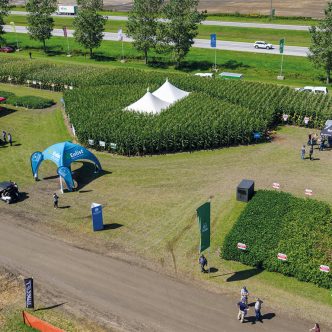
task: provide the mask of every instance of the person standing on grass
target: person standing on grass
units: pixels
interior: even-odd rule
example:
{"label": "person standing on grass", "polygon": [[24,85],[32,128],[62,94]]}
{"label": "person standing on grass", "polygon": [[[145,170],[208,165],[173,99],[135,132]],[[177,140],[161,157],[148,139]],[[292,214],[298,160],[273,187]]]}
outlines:
{"label": "person standing on grass", "polygon": [[29,58],[32,59],[32,54],[33,53],[29,52]]}
{"label": "person standing on grass", "polygon": [[256,321],[262,321],[261,308],[263,301],[262,301],[258,298],[257,297],[255,304],[255,311]]}
{"label": "person standing on grass", "polygon": [[207,260],[203,254],[199,257],[199,263],[201,267],[201,271],[202,273],[206,273],[208,271],[205,268],[206,265],[207,267]]}
{"label": "person standing on grass", "polygon": [[320,327],[318,323],[315,323],[315,326],[308,331],[311,331],[316,332],[320,332]]}
{"label": "person standing on grass", "polygon": [[304,160],[305,158],[306,148],[305,150],[305,145],[303,145],[301,151],[301,159]]}
{"label": "person standing on grass", "polygon": [[310,160],[313,160],[313,145],[311,145],[310,148],[309,152],[309,156]]}
{"label": "person standing on grass", "polygon": [[242,321],[240,322],[243,323],[244,321],[244,317],[245,317],[247,313],[248,307],[245,302],[246,301],[242,300],[241,301],[237,303],[237,305],[239,309],[238,316],[237,315],[238,320]]}
{"label": "person standing on grass", "polygon": [[11,147],[12,145],[12,137],[10,133],[8,133],[8,141],[10,145]]}
{"label": "person standing on grass", "polygon": [[59,198],[55,192],[53,195],[53,204],[55,209],[59,208],[58,207],[58,200]]}
{"label": "person standing on grass", "polygon": [[5,131],[3,129],[2,134],[2,139],[4,143],[7,143],[6,135],[7,137],[7,135]]}

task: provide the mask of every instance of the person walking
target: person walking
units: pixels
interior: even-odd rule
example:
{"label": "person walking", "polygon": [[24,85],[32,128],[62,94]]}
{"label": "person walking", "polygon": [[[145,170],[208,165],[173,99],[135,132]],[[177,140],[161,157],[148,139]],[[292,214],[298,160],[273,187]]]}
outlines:
{"label": "person walking", "polygon": [[301,159],[304,160],[305,158],[306,148],[305,150],[305,145],[303,145],[301,151]]}
{"label": "person walking", "polygon": [[257,297],[255,304],[255,311],[256,321],[262,321],[261,310],[261,306],[263,302],[264,301],[262,301],[258,298]]}
{"label": "person walking", "polygon": [[8,133],[8,141],[10,145],[11,147],[12,145],[12,137],[10,133]]}
{"label": "person walking", "polygon": [[55,192],[53,195],[53,204],[55,209],[59,208],[58,207],[58,200],[59,198]]}
{"label": "person walking", "polygon": [[237,305],[239,309],[238,316],[237,315],[238,320],[240,320],[243,324],[244,320],[244,319],[247,313],[248,307],[244,300],[241,300],[241,301],[237,303]]}
{"label": "person walking", "polygon": [[243,300],[247,305],[248,303],[248,299],[249,293],[246,287],[247,286],[243,286],[243,287],[240,292],[241,300],[241,301]]}
{"label": "person walking", "polygon": [[201,267],[201,271],[202,273],[206,273],[208,271],[205,268],[206,265],[207,267],[207,261],[206,257],[202,254],[199,258],[199,263]]}
{"label": "person walking", "polygon": [[5,131],[3,129],[2,134],[2,139],[5,145],[7,142],[7,138],[6,140],[7,135]]}
{"label": "person walking", "polygon": [[32,52],[29,52],[29,58],[32,59]]}
{"label": "person walking", "polygon": [[320,327],[318,323],[315,323],[314,327],[309,330],[310,331],[316,332],[320,332]]}
{"label": "person walking", "polygon": [[310,148],[309,152],[309,156],[310,160],[313,160],[313,145],[311,145]]}

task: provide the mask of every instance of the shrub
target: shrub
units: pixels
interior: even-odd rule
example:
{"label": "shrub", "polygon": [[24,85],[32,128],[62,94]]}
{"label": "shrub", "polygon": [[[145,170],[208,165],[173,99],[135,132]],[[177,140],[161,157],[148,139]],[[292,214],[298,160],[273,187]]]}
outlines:
{"label": "shrub", "polygon": [[14,97],[15,95],[14,93],[5,91],[0,91],[0,97],[6,98],[7,99],[11,97]]}
{"label": "shrub", "polygon": [[9,104],[17,106],[20,106],[32,109],[40,109],[47,108],[53,105],[54,101],[50,99],[34,96],[21,96],[23,97],[11,96],[6,102]]}
{"label": "shrub", "polygon": [[[327,265],[331,267],[332,257],[332,215],[329,206],[325,203],[310,199],[297,198],[288,193],[268,191],[258,191],[251,201],[249,202],[232,229],[225,238],[221,255],[223,259],[240,261],[245,264],[281,273],[285,275],[295,277],[299,280],[314,283],[322,287],[330,288],[332,284],[332,274],[319,271],[319,265]],[[285,262],[277,260],[277,253],[285,253],[289,259]],[[237,249],[237,242],[245,243],[248,247],[247,252]]]}

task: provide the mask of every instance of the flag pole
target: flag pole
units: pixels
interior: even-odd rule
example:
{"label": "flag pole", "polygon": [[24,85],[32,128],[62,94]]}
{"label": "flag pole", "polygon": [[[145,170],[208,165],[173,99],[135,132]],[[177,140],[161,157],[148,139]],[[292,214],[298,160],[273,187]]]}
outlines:
{"label": "flag pole", "polygon": [[[281,67],[280,76],[282,76],[283,66],[284,55],[284,51],[283,49],[282,56]],[[285,42],[285,37],[284,40]]]}

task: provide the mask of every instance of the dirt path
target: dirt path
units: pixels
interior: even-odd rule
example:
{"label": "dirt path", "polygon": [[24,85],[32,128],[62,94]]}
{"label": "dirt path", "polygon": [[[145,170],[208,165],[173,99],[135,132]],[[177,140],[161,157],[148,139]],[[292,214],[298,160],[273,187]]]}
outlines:
{"label": "dirt path", "polygon": [[[0,264],[19,271],[26,276],[33,276],[36,284],[40,283],[53,291],[58,288],[67,298],[68,305],[89,307],[100,313],[104,321],[108,321],[110,326],[115,324],[130,331],[179,331],[183,332],[204,331],[223,331],[242,332],[244,327],[247,331],[306,331],[311,324],[292,317],[283,316],[264,305],[265,319],[263,324],[259,323],[255,325],[251,323],[242,324],[236,320],[237,310],[235,306],[237,299],[223,294],[215,294],[186,283],[164,276],[150,270],[116,259],[73,247],[60,241],[50,238],[45,235],[37,234],[25,228],[14,220],[11,215],[1,212],[0,225]],[[253,308],[251,308],[249,317],[253,315]]]}

